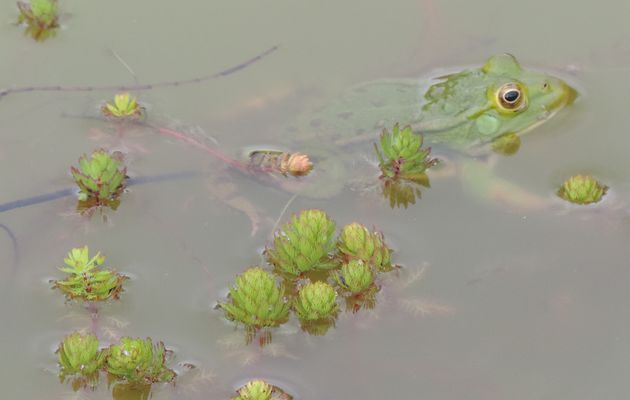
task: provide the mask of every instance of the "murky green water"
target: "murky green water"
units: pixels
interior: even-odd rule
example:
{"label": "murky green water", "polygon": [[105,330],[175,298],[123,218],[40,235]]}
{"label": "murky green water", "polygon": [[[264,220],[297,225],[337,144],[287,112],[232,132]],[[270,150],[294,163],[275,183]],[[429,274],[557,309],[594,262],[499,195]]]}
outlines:
{"label": "murky green water", "polygon": [[[100,335],[105,344],[122,335],[162,339],[176,354],[170,365],[182,373],[185,361],[198,366],[195,371],[184,373],[176,386],[155,386],[153,399],[226,399],[246,380],[259,376],[281,385],[300,399],[626,399],[626,379],[630,371],[630,324],[624,316],[629,297],[628,241],[630,234],[627,207],[630,185],[625,84],[630,68],[629,2],[531,2],[398,0],[381,6],[356,2],[170,2],[158,1],[60,2],[67,16],[57,37],[35,44],[10,23],[16,12],[13,3],[2,4],[0,87],[56,84],[67,85],[133,84],[135,79],[115,55],[131,67],[140,83],[196,77],[234,65],[273,45],[281,45],[274,55],[231,77],[196,85],[147,91],[139,95],[154,125],[176,128],[215,143],[227,154],[238,155],[251,145],[280,145],[277,133],[294,116],[360,82],[380,78],[427,76],[434,69],[479,64],[492,54],[507,51],[516,55],[524,65],[558,73],[575,83],[583,96],[564,113],[523,138],[520,152],[497,162],[498,175],[556,203],[545,211],[521,211],[471,198],[457,179],[434,179],[415,206],[394,210],[376,193],[350,187],[331,199],[294,198],[284,217],[305,208],[323,208],[341,225],[355,220],[379,228],[395,249],[395,261],[406,268],[383,287],[375,312],[341,316],[334,330],[324,337],[308,337],[294,324],[278,331],[270,347],[238,346],[243,337],[212,308],[243,269],[260,262],[260,250],[269,242],[273,224],[293,195],[228,171],[205,153],[145,128],[132,128],[118,138],[107,122],[69,115],[98,116],[98,108],[112,92],[12,94],[0,100],[0,203],[72,186],[68,168],[80,155],[100,146],[124,150],[132,177],[184,170],[209,171],[211,179],[191,179],[131,187],[118,211],[88,219],[75,215],[72,197],[0,214],[0,222],[14,231],[19,247],[19,263],[14,265],[11,242],[4,232],[0,239],[1,397],[31,399],[112,398],[103,383],[97,391],[76,393],[58,381],[54,351],[64,334],[89,327],[89,314],[78,304],[67,304],[49,285],[68,249],[86,244],[105,253],[110,264],[133,277],[120,301],[100,307]],[[591,171],[612,188],[604,203],[595,207],[571,208],[553,199],[556,188],[568,174]],[[254,236],[248,215],[234,208],[234,199],[259,221]],[[406,286],[411,276],[424,266],[423,278]]]}

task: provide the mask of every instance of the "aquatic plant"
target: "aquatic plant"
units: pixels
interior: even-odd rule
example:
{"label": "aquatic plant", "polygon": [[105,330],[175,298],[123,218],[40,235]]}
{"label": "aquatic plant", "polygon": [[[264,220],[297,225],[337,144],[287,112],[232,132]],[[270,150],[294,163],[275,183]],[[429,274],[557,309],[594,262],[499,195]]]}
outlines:
{"label": "aquatic plant", "polygon": [[105,358],[105,369],[109,374],[118,379],[129,383],[148,384],[158,382],[171,382],[176,378],[176,373],[166,367],[166,351],[163,343],[161,341],[154,345],[150,338],[142,339],[138,338],[122,337],[119,344],[115,344],[104,350]]}
{"label": "aquatic plant", "polygon": [[384,238],[382,234],[377,232],[372,232],[364,226],[356,222],[344,226],[339,236],[337,243],[337,248],[343,261],[347,262],[353,260],[361,260],[377,269],[379,271],[388,271],[392,269],[391,258],[391,250],[384,242]]}
{"label": "aquatic plant", "polygon": [[40,41],[54,35],[56,31],[55,29],[59,27],[59,14],[56,0],[32,0],[28,2],[17,1],[17,6],[19,10],[18,24],[25,24],[26,28],[25,33],[30,35],[36,40]]}
{"label": "aquatic plant", "polygon": [[141,118],[146,110],[137,103],[137,100],[128,93],[122,93],[114,95],[114,101],[106,103],[101,109],[102,112],[105,116],[117,119],[134,119]]}
{"label": "aquatic plant", "polygon": [[390,134],[385,127],[380,138],[380,151],[378,145],[374,145],[379,161],[379,167],[382,173],[381,178],[402,179],[407,179],[412,180],[416,179],[429,168],[437,163],[437,160],[429,158],[430,154],[430,148],[422,148],[423,140],[422,136],[413,132],[410,126],[406,126],[401,131],[398,124],[395,124]]}
{"label": "aquatic plant", "polygon": [[292,277],[296,277],[301,274],[315,270],[327,270],[339,266],[331,256],[335,247],[334,237],[335,229],[335,222],[330,219],[326,213],[320,210],[311,209],[302,211],[299,215],[293,215],[290,222],[283,225],[282,229],[275,234],[273,247],[266,249],[264,253],[269,263],[273,265],[277,273]]}
{"label": "aquatic plant", "polygon": [[83,155],[79,160],[79,167],[71,167],[71,173],[80,191],[78,195],[79,203],[78,209],[83,211],[92,209],[95,207],[107,206],[113,209],[117,208],[120,202],[120,197],[125,187],[127,177],[126,170],[122,162],[122,157],[119,153],[111,154],[103,149],[98,149],[92,153],[90,157]]}
{"label": "aquatic plant", "polygon": [[412,179],[405,179],[405,180],[389,178],[382,178],[382,193],[385,198],[389,200],[390,207],[393,208],[404,207],[405,209],[411,204],[415,204],[417,198],[421,198],[421,187],[430,187],[429,183],[429,179],[426,174],[422,174]]}
{"label": "aquatic plant", "polygon": [[98,372],[103,364],[103,357],[99,347],[99,342],[95,335],[91,334],[83,335],[77,332],[65,337],[57,350],[60,369],[60,377],[62,381],[69,376],[76,376],[82,378],[94,385],[98,379]]}
{"label": "aquatic plant", "polygon": [[53,287],[61,290],[69,300],[76,299],[87,301],[101,301],[111,299],[118,299],[123,289],[123,283],[128,277],[107,269],[99,269],[105,261],[105,257],[99,252],[90,259],[88,245],[81,248],[73,248],[64,260],[66,267],[59,267],[60,270],[69,274],[66,279],[53,281]]}
{"label": "aquatic plant", "polygon": [[220,303],[218,307],[222,309],[227,319],[242,324],[247,328],[248,340],[252,339],[258,329],[270,327],[275,327],[287,322],[289,313],[289,304],[285,297],[285,290],[283,285],[278,285],[273,275],[259,267],[251,267],[237,277],[234,287],[230,289],[227,303]]}
{"label": "aquatic plant", "polygon": [[583,205],[594,203],[600,201],[607,191],[608,187],[602,184],[590,175],[574,175],[564,182],[558,191],[558,196],[572,203]]}
{"label": "aquatic plant", "polygon": [[300,288],[298,295],[294,303],[294,308],[299,319],[307,321],[321,319],[327,319],[335,316],[338,310],[336,302],[336,293],[333,287],[326,282],[316,281],[318,282],[309,283]]}
{"label": "aquatic plant", "polygon": [[352,260],[342,265],[341,270],[337,272],[334,276],[337,283],[342,289],[352,294],[358,294],[363,292],[374,286],[374,279],[375,277],[370,266],[361,260]]}
{"label": "aquatic plant", "polygon": [[271,400],[272,396],[273,387],[264,381],[262,380],[252,380],[247,383],[241,388],[238,391],[238,396],[233,398],[233,400]]}

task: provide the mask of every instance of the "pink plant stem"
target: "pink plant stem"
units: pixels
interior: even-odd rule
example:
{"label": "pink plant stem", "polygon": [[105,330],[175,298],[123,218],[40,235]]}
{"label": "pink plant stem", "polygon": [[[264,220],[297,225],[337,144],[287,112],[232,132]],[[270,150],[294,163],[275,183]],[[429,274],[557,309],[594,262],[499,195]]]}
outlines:
{"label": "pink plant stem", "polygon": [[93,334],[98,337],[99,326],[98,321],[98,310],[97,306],[95,302],[88,302],[87,304],[87,308],[90,314],[90,318],[91,322],[90,325],[90,329]]}
{"label": "pink plant stem", "polygon": [[230,167],[234,168],[242,172],[246,173],[253,170],[257,172],[270,172],[274,171],[270,168],[255,166],[251,166],[228,156],[218,150],[207,145],[191,137],[185,133],[162,127],[152,127],[155,129],[161,134],[171,137],[184,142],[203,151],[220,160]]}

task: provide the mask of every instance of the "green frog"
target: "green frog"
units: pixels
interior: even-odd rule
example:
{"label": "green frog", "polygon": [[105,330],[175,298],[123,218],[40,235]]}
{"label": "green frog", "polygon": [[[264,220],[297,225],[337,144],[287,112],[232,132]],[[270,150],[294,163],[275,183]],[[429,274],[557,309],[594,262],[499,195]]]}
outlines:
{"label": "green frog", "polygon": [[[519,136],[553,117],[577,97],[576,90],[559,78],[540,72],[523,69],[513,55],[501,54],[489,58],[482,67],[441,76],[428,81],[420,80],[381,80],[365,83],[352,88],[326,105],[305,116],[299,117],[296,125],[276,140],[293,149],[311,155],[315,167],[311,175],[294,180],[285,180],[279,184],[287,189],[303,196],[327,198],[333,196],[349,183],[351,172],[365,169],[357,166],[356,152],[351,148],[361,148],[361,143],[377,141],[380,133],[384,128],[391,129],[394,124],[410,125],[416,133],[423,135],[425,144],[440,152],[469,155],[468,159],[478,159],[490,153],[490,149],[508,148],[512,152],[519,146]],[[479,163],[468,163],[469,174],[478,176],[484,169],[479,167]],[[499,185],[492,183],[488,189],[494,191],[506,190],[507,183]]]}

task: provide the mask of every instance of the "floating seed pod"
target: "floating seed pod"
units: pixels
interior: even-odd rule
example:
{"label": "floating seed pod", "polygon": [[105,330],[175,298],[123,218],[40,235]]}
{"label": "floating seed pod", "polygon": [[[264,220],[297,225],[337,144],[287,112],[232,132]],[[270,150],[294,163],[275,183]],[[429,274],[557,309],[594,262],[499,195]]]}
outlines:
{"label": "floating seed pod", "polygon": [[284,286],[278,285],[272,274],[259,267],[252,267],[247,270],[237,277],[235,285],[230,290],[227,302],[218,305],[223,310],[227,319],[244,325],[250,333],[255,333],[259,328],[276,327],[288,321],[289,305],[286,300]]}
{"label": "floating seed pod", "polygon": [[163,342],[158,342],[155,346],[150,338],[145,339],[122,337],[119,344],[111,345],[105,352],[105,369],[109,374],[118,379],[129,383],[148,384],[158,382],[170,382],[175,379],[176,373],[166,367],[166,352]]}
{"label": "floating seed pod", "polygon": [[393,128],[391,134],[384,128],[380,140],[380,149],[375,143],[375,148],[379,161],[379,167],[383,177],[398,179],[415,179],[429,168],[437,163],[437,160],[429,158],[430,154],[430,148],[422,149],[423,140],[421,135],[413,133],[411,127],[407,126],[400,130],[397,123]]}
{"label": "floating seed pod", "polygon": [[566,180],[559,189],[558,196],[572,203],[583,205],[599,202],[606,193],[609,188],[599,182],[591,176],[587,175],[575,175]]}
{"label": "floating seed pod", "polygon": [[341,270],[334,275],[336,281],[341,288],[351,294],[358,294],[363,292],[374,286],[374,274],[370,266],[361,260],[352,260],[342,265]]}
{"label": "floating seed pod", "polygon": [[280,151],[266,150],[258,150],[249,152],[250,166],[260,169],[279,173],[283,175],[300,176],[307,175],[313,169],[313,165],[309,158],[306,154],[298,152],[290,153]]}
{"label": "floating seed pod", "polygon": [[282,230],[275,235],[273,247],[265,249],[265,254],[269,263],[273,265],[278,273],[291,277],[296,277],[303,273],[315,270],[326,270],[335,268],[339,265],[332,259],[331,254],[335,247],[334,237],[335,229],[335,222],[330,219],[324,211],[312,209],[303,211],[298,215],[293,215],[290,222],[282,226]]}
{"label": "floating seed pod", "polygon": [[71,376],[85,377],[94,383],[98,377],[98,371],[101,367],[103,363],[103,356],[99,349],[99,342],[95,335],[91,334],[85,335],[76,332],[65,337],[57,350],[60,369],[60,377],[63,381],[66,377]]}
{"label": "floating seed pod", "polygon": [[89,250],[87,246],[83,246],[85,247],[72,249],[64,260],[66,267],[59,267],[60,270],[69,274],[66,279],[53,281],[53,287],[62,291],[68,300],[72,300],[76,299],[86,301],[102,301],[110,299],[118,299],[123,289],[123,283],[128,277],[107,269],[100,269],[106,258],[99,252],[92,258],[89,257]]}
{"label": "floating seed pod", "polygon": [[371,232],[364,226],[358,223],[352,223],[343,227],[337,243],[337,247],[344,262],[352,260],[361,260],[377,269],[379,272],[390,271],[393,267],[391,263],[391,250],[385,245],[382,233]]}
{"label": "floating seed pod", "polygon": [[79,160],[79,167],[71,167],[71,173],[80,191],[78,195],[79,202],[78,209],[82,211],[93,209],[95,207],[107,206],[113,209],[117,208],[120,202],[120,197],[125,187],[126,175],[126,168],[122,163],[122,157],[117,153],[111,155],[103,149],[98,149],[92,153],[90,157],[82,156]]}

